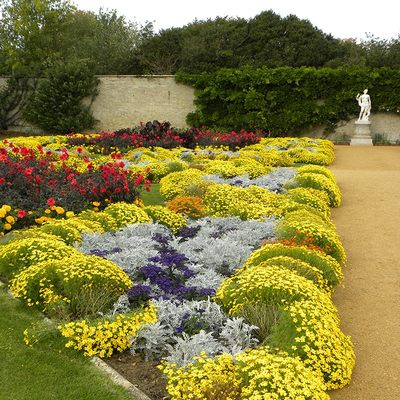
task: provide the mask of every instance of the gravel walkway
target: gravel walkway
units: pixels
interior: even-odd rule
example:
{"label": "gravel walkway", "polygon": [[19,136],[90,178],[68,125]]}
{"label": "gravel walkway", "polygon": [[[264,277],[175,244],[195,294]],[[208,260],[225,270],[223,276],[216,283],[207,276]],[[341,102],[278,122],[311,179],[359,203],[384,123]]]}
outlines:
{"label": "gravel walkway", "polygon": [[338,288],[333,299],[338,307],[342,322],[341,326],[344,332],[352,337],[356,353],[356,366],[351,384],[347,387],[330,393],[332,400],[400,400],[400,147],[365,147],[335,146],[336,161],[329,167],[336,176],[343,195],[343,202],[340,208],[333,210],[333,220],[343,241],[348,257],[348,264],[345,270],[345,288]]}

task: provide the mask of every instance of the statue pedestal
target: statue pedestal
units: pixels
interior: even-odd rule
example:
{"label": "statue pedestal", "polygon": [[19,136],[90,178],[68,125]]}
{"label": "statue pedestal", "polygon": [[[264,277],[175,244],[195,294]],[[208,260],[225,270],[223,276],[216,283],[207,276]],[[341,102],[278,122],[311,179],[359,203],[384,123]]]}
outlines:
{"label": "statue pedestal", "polygon": [[359,146],[372,146],[373,144],[370,129],[371,122],[366,120],[359,120],[355,122],[355,134],[351,139],[350,145]]}

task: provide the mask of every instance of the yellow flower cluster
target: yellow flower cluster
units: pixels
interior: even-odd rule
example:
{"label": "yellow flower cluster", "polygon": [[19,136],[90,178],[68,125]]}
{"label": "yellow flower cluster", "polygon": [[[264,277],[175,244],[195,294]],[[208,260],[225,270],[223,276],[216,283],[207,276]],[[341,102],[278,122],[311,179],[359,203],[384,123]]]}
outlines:
{"label": "yellow flower cluster", "polygon": [[305,246],[301,246],[290,244],[289,246],[282,243],[275,243],[271,244],[267,244],[253,252],[241,269],[247,269],[258,265],[263,262],[268,261],[269,259],[283,256],[288,257],[305,262],[314,268],[320,271],[328,285],[333,289],[340,283],[343,278],[343,274],[340,264],[332,257],[322,252],[313,250]]}
{"label": "yellow flower cluster", "polygon": [[79,350],[83,350],[85,356],[89,356],[110,357],[114,351],[122,352],[130,347],[131,339],[143,324],[154,323],[157,319],[157,308],[152,304],[142,310],[127,314],[120,314],[112,318],[104,319],[94,323],[84,320],[72,322],[59,326],[58,328],[62,335],[68,339],[66,346]]}
{"label": "yellow flower cluster", "polygon": [[[291,162],[308,164],[327,165],[333,162],[334,158],[334,148],[333,143],[327,140],[316,139],[303,137],[299,138],[263,138],[258,144],[249,146],[241,150],[248,151],[246,150],[264,152],[273,154],[277,152],[277,156],[280,158],[290,160]],[[272,165],[284,165],[279,162],[276,164],[269,164]],[[284,164],[288,166],[292,164]]]}
{"label": "yellow flower cluster", "polygon": [[[10,288],[14,296],[26,302],[28,306],[36,305],[48,310],[48,305],[61,301],[68,303],[68,314],[77,315],[80,309],[85,306],[84,302],[88,300],[87,296],[88,292],[99,305],[97,311],[104,311],[122,294],[132,285],[131,279],[115,264],[103,258],[95,256],[88,256],[78,253],[57,260],[53,258],[30,266],[26,268],[13,278]],[[64,309],[66,304],[61,304]]]}
{"label": "yellow flower cluster", "polygon": [[262,302],[268,304],[279,305],[284,301],[292,301],[301,298],[308,298],[315,295],[316,289],[322,296],[322,292],[311,281],[297,273],[295,269],[290,269],[271,263],[263,262],[252,268],[239,270],[236,274],[227,279],[222,283],[217,292],[215,298],[228,310],[231,315],[237,315],[244,306],[249,303],[258,303]]}
{"label": "yellow flower cluster", "polygon": [[225,184],[211,185],[207,190],[205,194],[203,203],[207,211],[212,215],[218,217],[237,216],[244,220],[249,219],[260,219],[272,215],[275,209],[275,202],[276,196],[265,189],[255,187],[251,186],[249,189],[241,188]]}
{"label": "yellow flower cluster", "polygon": [[329,207],[339,207],[341,203],[341,193],[337,183],[323,174],[319,173],[311,172],[300,172],[291,180],[284,186],[288,189],[298,187],[303,187],[312,188],[320,190],[325,191],[328,196],[329,200]]}
{"label": "yellow flower cluster", "polygon": [[114,203],[105,208],[104,212],[113,218],[118,228],[118,229],[130,224],[141,223],[148,223],[152,221],[148,216],[144,210],[135,204],[131,204],[120,202],[117,203]]}
{"label": "yellow flower cluster", "polygon": [[172,211],[166,207],[162,206],[147,206],[143,209],[152,220],[168,227],[171,231],[175,233],[184,227],[187,223],[186,219],[180,214]]}
{"label": "yellow flower cluster", "polygon": [[245,155],[246,157],[250,157],[258,161],[262,164],[268,166],[293,166],[294,162],[293,158],[289,155],[287,151],[278,150],[261,144],[262,145],[257,145],[245,147],[238,152],[242,155]]}
{"label": "yellow flower cluster", "polygon": [[20,239],[17,235],[16,239],[4,245],[0,246],[0,272],[1,276],[8,278],[14,275],[24,269],[40,262],[52,260],[57,260],[70,257],[79,254],[77,250],[61,241],[56,238],[49,236],[47,238],[35,237],[29,237]]}
{"label": "yellow flower cluster", "polygon": [[328,400],[329,396],[325,393],[326,387],[321,376],[311,369],[306,367],[302,361],[296,357],[290,357],[287,353],[274,351],[266,346],[255,349],[249,350],[236,356],[236,361],[242,380],[245,384],[243,385],[240,399],[257,400],[265,399],[288,400],[296,400],[300,399],[309,400]]}
{"label": "yellow flower cluster", "polygon": [[186,367],[179,368],[174,364],[164,362],[158,367],[168,379],[166,388],[171,400],[233,400],[240,399],[242,381],[240,376],[237,372],[232,355],[225,354],[212,358],[208,358],[204,352],[203,354],[195,358],[195,362],[190,364]]}
{"label": "yellow flower cluster", "polygon": [[313,369],[319,376],[323,376],[329,389],[341,387],[349,382],[354,363],[354,355],[350,339],[341,332],[336,309],[328,293],[319,289],[309,280],[292,270],[271,264],[261,263],[251,268],[239,270],[234,276],[223,282],[216,295],[216,299],[221,302],[231,315],[238,315],[244,306],[250,304],[264,304],[276,306],[281,310],[282,314],[267,341],[271,346],[281,349],[301,358],[305,364]]}
{"label": "yellow flower cluster", "polygon": [[[319,297],[306,299],[304,298],[287,305],[284,308],[287,313],[290,317],[284,322],[282,329],[296,332],[291,349],[286,349],[296,355],[300,356],[305,364],[322,375],[326,381],[327,390],[337,389],[345,386],[350,382],[352,373],[355,363],[355,356],[351,339],[341,331],[339,326],[340,322],[337,313],[337,311],[329,297],[320,295]],[[276,345],[280,341],[279,334],[277,331]],[[289,319],[292,326],[288,325]],[[272,338],[272,344],[274,344],[274,338]]]}
{"label": "yellow flower cluster", "polygon": [[334,258],[340,263],[346,263],[346,254],[340,239],[333,224],[327,221],[315,214],[305,210],[299,210],[287,214],[277,225],[275,231],[279,239],[292,240],[299,244],[307,244],[311,247],[315,246]]}
{"label": "yellow flower cluster", "polygon": [[267,174],[274,168],[270,166],[266,166],[261,163],[250,157],[233,157],[226,161],[222,160],[213,160],[206,164],[204,171],[208,174],[213,174],[218,175],[222,177],[227,178],[248,174],[250,179],[254,179],[260,176]]}
{"label": "yellow flower cluster", "polygon": [[204,174],[205,173],[197,169],[189,169],[182,171],[174,172],[168,175],[160,180],[160,193],[168,200],[170,200],[178,195],[184,195],[188,194],[187,189],[192,185],[197,183],[201,181]]}
{"label": "yellow flower cluster", "polygon": [[100,223],[94,221],[90,221],[77,218],[71,218],[66,220],[53,220],[49,221],[43,225],[39,229],[43,232],[60,237],[66,244],[71,244],[75,242],[79,242],[81,239],[82,233],[91,232],[95,232],[104,233],[104,230]]}
{"label": "yellow flower cluster", "polygon": [[256,348],[236,355],[234,359],[231,355],[223,354],[212,359],[203,354],[197,358],[195,362],[185,367],[178,368],[173,364],[164,363],[159,367],[168,378],[167,390],[172,400],[210,400],[214,399],[225,400],[260,400],[264,399],[277,400],[328,400],[329,396],[325,393],[326,387],[321,376],[305,366],[298,358],[289,356],[286,352],[271,351],[268,347]]}
{"label": "yellow flower cluster", "polygon": [[10,205],[3,205],[0,209],[0,237],[4,235],[4,232],[10,231],[17,220],[18,219],[11,215],[7,215],[12,209]]}
{"label": "yellow flower cluster", "polygon": [[79,215],[79,220],[89,221],[98,223],[103,227],[104,231],[113,231],[117,230],[118,226],[114,219],[111,215],[104,212],[100,212],[92,210],[88,210],[81,212]]}
{"label": "yellow flower cluster", "polygon": [[329,199],[326,192],[317,189],[302,187],[297,187],[299,188],[290,189],[286,192],[284,196],[291,200],[296,202],[313,208],[317,210],[329,220],[331,215],[331,211],[329,205]]}

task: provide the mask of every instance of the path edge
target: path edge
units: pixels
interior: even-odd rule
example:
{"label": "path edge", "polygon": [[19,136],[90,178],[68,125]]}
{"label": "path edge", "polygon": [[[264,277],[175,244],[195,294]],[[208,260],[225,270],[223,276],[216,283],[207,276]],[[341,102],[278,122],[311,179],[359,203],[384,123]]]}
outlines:
{"label": "path edge", "polygon": [[96,366],[100,370],[106,373],[111,379],[115,383],[127,389],[130,394],[134,395],[134,398],[132,395],[132,399],[137,400],[153,400],[144,393],[136,386],[125,378],[118,372],[99,357],[95,356],[90,359],[90,362]]}

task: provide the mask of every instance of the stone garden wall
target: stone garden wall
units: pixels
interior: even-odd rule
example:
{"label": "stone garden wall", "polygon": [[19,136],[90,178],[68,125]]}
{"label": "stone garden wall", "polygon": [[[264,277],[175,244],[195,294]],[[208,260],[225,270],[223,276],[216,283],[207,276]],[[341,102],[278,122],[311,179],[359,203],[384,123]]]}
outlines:
{"label": "stone garden wall", "polygon": [[[185,119],[187,114],[194,110],[194,89],[188,86],[176,83],[173,75],[144,76],[118,75],[100,76],[99,93],[91,106],[94,116],[98,121],[96,130],[112,130],[134,126],[143,121],[153,120],[170,121],[173,126],[183,128],[187,126]],[[400,142],[400,115],[388,113],[375,113],[372,108],[371,121],[371,129],[372,137],[378,135],[391,142]],[[348,141],[354,133],[354,123],[356,119],[341,123],[333,134],[326,136],[323,132],[323,126],[304,131],[304,136],[325,137],[334,141]],[[14,130],[22,131],[41,132],[25,123]],[[5,78],[0,78],[0,88],[5,82]]]}
{"label": "stone garden wall", "polygon": [[[94,116],[98,121],[96,130],[113,130],[137,125],[142,121],[155,120],[170,121],[173,126],[180,128],[186,127],[185,115],[194,110],[194,90],[190,87],[175,82],[174,76],[100,76],[99,93],[91,107]],[[19,127],[14,130],[40,132],[27,124],[23,122]],[[0,88],[5,82],[5,78],[0,78]]]}

